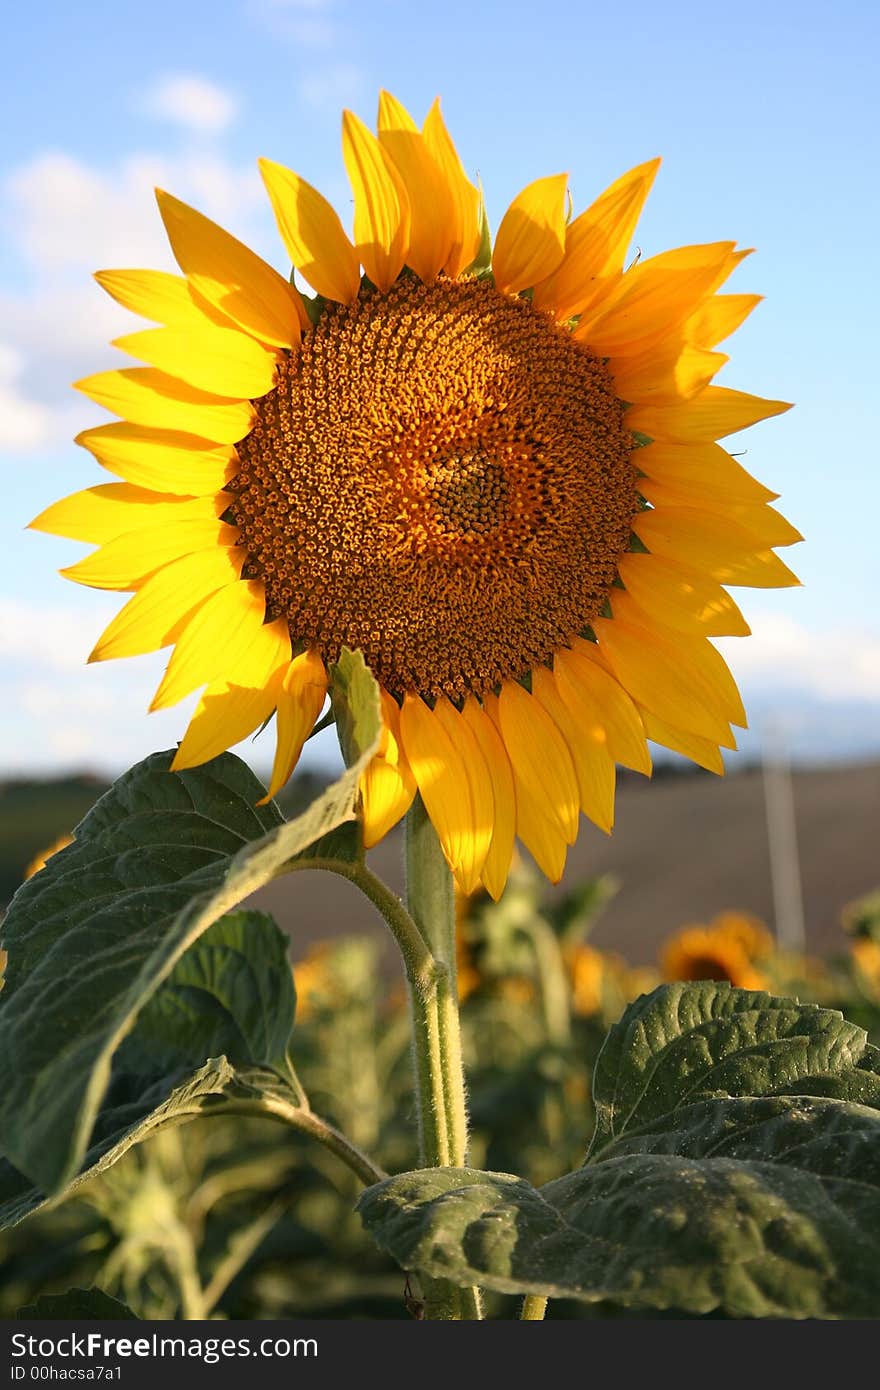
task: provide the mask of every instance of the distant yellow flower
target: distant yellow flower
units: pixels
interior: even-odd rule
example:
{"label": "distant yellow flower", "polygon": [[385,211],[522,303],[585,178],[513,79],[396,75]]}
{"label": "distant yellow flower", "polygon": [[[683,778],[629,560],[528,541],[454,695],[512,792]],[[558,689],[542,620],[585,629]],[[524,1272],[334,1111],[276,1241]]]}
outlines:
{"label": "distant yellow flower", "polygon": [[42,850],[29,862],[24,874],[24,881],[28,880],[45,867],[47,860],[67,846],[73,843],[73,837],[69,834],[63,834]]}
{"label": "distant yellow flower", "polygon": [[318,942],[310,948],[306,954],[294,967],[294,982],[296,993],[296,1015],[300,1022],[312,1017],[319,1008],[338,1001],[339,992],[335,982],[332,966],[332,948],[329,942]]}
{"label": "distant yellow flower", "polygon": [[880,996],[880,943],[869,937],[862,937],[854,940],[850,946],[850,954],[863,983],[871,993]]}
{"label": "distant yellow flower", "polygon": [[725,980],[738,987],[746,989],[762,989],[767,982],[757,970],[742,944],[735,936],[717,928],[696,925],[683,928],[666,942],[661,954],[661,967],[664,980]]}
{"label": "distant yellow flower", "polygon": [[374,845],[421,794],[460,887],[501,895],[518,835],[549,879],[558,881],[582,811],[606,832],[612,827],[616,762],[648,774],[650,738],[717,772],[746,716],[733,678],[709,638],[749,632],[725,585],[784,586],[797,581],[772,550],[801,538],[769,503],[774,499],[717,441],[789,406],[710,383],[728,357],[716,349],[756,307],[758,295],[717,293],[747,253],[728,241],[682,247],[627,266],[628,247],[660,161],[639,164],[569,222],[566,174],[537,179],[515,197],[488,246],[477,187],[467,178],[436,102],[420,129],[395,97],[381,94],[376,137],[349,111],[343,117],[343,152],[354,195],[353,241],[324,197],[290,169],[264,159],[259,166],[292,263],[318,294],[310,302],[254,253],[192,208],[160,190],[159,208],[183,277],[147,270],[105,270],[96,277],[111,297],[159,326],[119,338],[115,345],[148,365],[91,375],[78,388],[122,420],[83,431],[77,440],[120,480],[80,492],[46,509],[31,525],[99,547],[63,573],[80,584],[134,593],[97,642],[92,661],[174,647],[151,708],[162,708],[203,690],[172,767],[194,767],[240,741],[276,712],[277,746],[269,794],[285,784],[324,701],[331,666],[343,645],[362,650],[381,687],[383,742],[362,782],[365,843]]}
{"label": "distant yellow flower", "polygon": [[603,953],[587,944],[581,944],[571,951],[567,960],[572,986],[572,1007],[575,1014],[587,1017],[600,1011],[603,999],[603,985],[606,973],[606,959]]}
{"label": "distant yellow flower", "polygon": [[711,929],[724,935],[726,939],[738,943],[750,960],[758,960],[771,955],[775,948],[774,939],[764,923],[758,918],[742,911],[727,911],[717,915],[710,924]]}

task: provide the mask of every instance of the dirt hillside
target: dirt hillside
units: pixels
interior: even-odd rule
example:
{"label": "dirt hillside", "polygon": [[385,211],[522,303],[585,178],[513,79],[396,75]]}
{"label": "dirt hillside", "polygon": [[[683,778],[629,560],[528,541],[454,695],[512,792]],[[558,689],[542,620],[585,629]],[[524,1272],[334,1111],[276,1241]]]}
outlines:
{"label": "dirt hillside", "polygon": [[[594,943],[620,951],[635,963],[653,962],[661,939],[684,922],[707,919],[724,908],[745,908],[772,923],[773,903],[761,772],[743,771],[720,780],[708,775],[666,775],[651,783],[635,777],[622,781],[618,794],[617,827],[610,838],[583,822],[580,838],[569,856],[564,885],[603,873],[613,873],[621,885],[594,932]],[[794,775],[794,793],[808,943],[810,950],[824,955],[840,948],[839,914],[843,904],[880,885],[880,762],[869,765],[798,771]],[[371,907],[354,888],[328,875],[301,874],[263,889],[253,903],[273,912],[294,940],[294,956],[316,937],[382,929]],[[401,890],[400,838],[393,835],[369,856],[374,869]]]}

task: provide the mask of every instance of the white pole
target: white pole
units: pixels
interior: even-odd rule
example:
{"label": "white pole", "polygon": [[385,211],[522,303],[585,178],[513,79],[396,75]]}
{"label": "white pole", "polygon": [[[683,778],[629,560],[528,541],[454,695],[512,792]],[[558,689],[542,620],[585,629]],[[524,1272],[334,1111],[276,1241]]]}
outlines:
{"label": "white pole", "polygon": [[777,943],[782,949],[803,954],[806,943],[799,857],[797,840],[793,784],[782,720],[768,717],[763,726],[763,780]]}

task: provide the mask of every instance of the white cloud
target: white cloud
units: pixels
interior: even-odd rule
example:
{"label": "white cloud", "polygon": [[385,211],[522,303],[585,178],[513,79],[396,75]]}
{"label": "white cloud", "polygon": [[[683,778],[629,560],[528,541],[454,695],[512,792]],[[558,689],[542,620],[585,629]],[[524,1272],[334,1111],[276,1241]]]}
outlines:
{"label": "white cloud", "polygon": [[164,74],[142,98],[139,104],[146,113],[158,119],[169,121],[197,134],[217,134],[230,127],[237,114],[239,104],[233,95],[207,78],[191,73]]}
{"label": "white cloud", "polygon": [[[71,602],[49,604],[7,595],[0,596],[0,680],[5,716],[0,732],[0,775],[91,768],[115,774],[156,749],[172,747],[182,737],[197,696],[192,696],[174,708],[147,715],[148,704],[168,660],[168,651],[138,658],[87,665],[86,658],[100,632],[127,596],[85,590],[71,593]],[[267,764],[272,757],[271,738],[258,741],[258,763]],[[246,743],[241,751],[248,758],[250,745]]]}
{"label": "white cloud", "polygon": [[25,362],[21,353],[9,344],[0,342],[0,419],[2,423],[4,448],[11,453],[26,454],[43,447],[52,434],[52,415],[49,409],[27,395],[20,382],[25,369]]}
{"label": "white cloud", "polygon": [[13,172],[5,182],[6,220],[21,257],[44,274],[66,270],[145,265],[174,268],[154,198],[154,187],[164,187],[219,221],[242,223],[265,200],[256,167],[241,170],[218,155],[167,156],[149,152],[132,154],[111,170],[101,170],[61,152],[46,152]]}
{"label": "white cloud", "polygon": [[752,635],[744,639],[725,639],[718,644],[739,683],[751,690],[792,691],[802,695],[833,701],[866,700],[880,702],[880,635],[862,629],[839,627],[824,631],[811,630],[785,614],[749,612]]}
{"label": "white cloud", "polygon": [[98,416],[85,400],[70,393],[71,381],[122,361],[106,344],[137,325],[90,280],[95,268],[136,266],[176,270],[155,202],[153,187],[163,186],[197,207],[260,250],[283,261],[283,253],[272,235],[271,217],[256,167],[242,169],[217,154],[162,155],[150,152],[133,154],[106,170],[59,152],[44,152],[12,172],[0,187],[0,211],[14,255],[31,270],[30,285],[0,291],[0,410],[4,423],[4,448],[8,454],[21,454],[50,446],[90,424]]}

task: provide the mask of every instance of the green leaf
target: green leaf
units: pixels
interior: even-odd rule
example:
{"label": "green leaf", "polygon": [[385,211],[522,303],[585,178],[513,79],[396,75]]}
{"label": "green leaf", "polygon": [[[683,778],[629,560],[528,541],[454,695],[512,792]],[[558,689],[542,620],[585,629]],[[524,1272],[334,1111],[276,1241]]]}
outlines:
{"label": "green leaf", "polygon": [[[865,1059],[866,1034],[836,1011],[771,996],[762,992],[733,989],[725,982],[682,982],[663,986],[629,1006],[618,1023],[611,1028],[597,1060],[593,1082],[596,1123],[590,1154],[595,1155],[618,1134],[705,1096],[755,1096],[778,1092],[810,1094],[811,1088],[844,1083],[842,1092],[857,1098],[858,1087],[852,1075]],[[872,1094],[873,1081],[864,1082],[863,1096]]]}
{"label": "green leaf", "polygon": [[[237,1081],[236,1074],[224,1056],[210,1060],[194,1074],[163,1076],[146,1085],[142,1076],[115,1075],[104,1104],[97,1118],[90,1147],[85,1157],[81,1173],[68,1186],[65,1195],[69,1195],[87,1181],[116,1163],[131,1147],[149,1138],[160,1129],[193,1118],[218,1101]],[[6,1159],[0,1159],[0,1229],[14,1226],[47,1202],[46,1195]]]}
{"label": "green leaf", "polygon": [[9,958],[6,984],[0,998],[0,1050],[6,1069],[6,1084],[0,1099],[0,1150],[46,1192],[59,1192],[80,1168],[108,1082],[113,1056],[141,1012],[184,954],[210,925],[283,870],[308,866],[339,827],[355,819],[360,775],[379,740],[378,699],[374,698],[372,715],[365,699],[358,704],[357,728],[361,757],[300,816],[285,824],[275,806],[257,807],[263,788],[240,760],[228,753],[198,769],[170,774],[171,752],[155,754],[125,774],[76,829],[74,842],[17,892],[2,927]]}
{"label": "green leaf", "polygon": [[349,767],[361,759],[374,742],[380,714],[378,687],[365,662],[362,652],[343,648],[337,662],[331,669],[331,703],[345,765]]}
{"label": "green leaf", "polygon": [[451,1169],[403,1174],[367,1190],[360,1211],[378,1244],[407,1268],[469,1286],[703,1315],[717,1310],[734,1317],[877,1317],[880,1305],[880,1052],[836,1012],[714,983],[681,983],[665,986],[630,1006],[609,1034],[597,1063],[594,1086],[598,1130],[585,1167],[538,1190],[510,1175]]}
{"label": "green leaf", "polygon": [[681,1127],[652,1142],[649,1136],[615,1145],[614,1154],[537,1190],[513,1176],[464,1170],[425,1170],[396,1177],[366,1191],[359,1204],[363,1220],[379,1245],[404,1267],[466,1287],[476,1285],[502,1292],[611,1302],[635,1308],[673,1309],[696,1316],[719,1310],[732,1317],[871,1317],[880,1314],[880,1116],[875,1111],[831,1101],[792,1102],[778,1098],[697,1105]]}
{"label": "green leaf", "polygon": [[480,212],[480,241],[476,256],[463,273],[469,276],[481,279],[489,278],[492,274],[492,243],[491,230],[485,204],[481,195]]}
{"label": "green leaf", "polygon": [[117,1057],[121,1070],[153,1075],[199,1064],[204,1058],[225,1055],[234,1067],[264,1066],[282,1071],[294,1022],[295,990],[288,954],[288,940],[268,914],[243,910],[226,915],[208,929],[194,946],[187,950],[163,984],[139,1014],[134,1031],[123,1041]]}
{"label": "green leaf", "polygon": [[15,1315],[17,1320],[38,1320],[49,1319],[72,1320],[138,1320],[137,1315],[125,1304],[96,1287],[88,1289],[74,1288],[63,1294],[41,1295],[34,1303],[20,1308]]}

